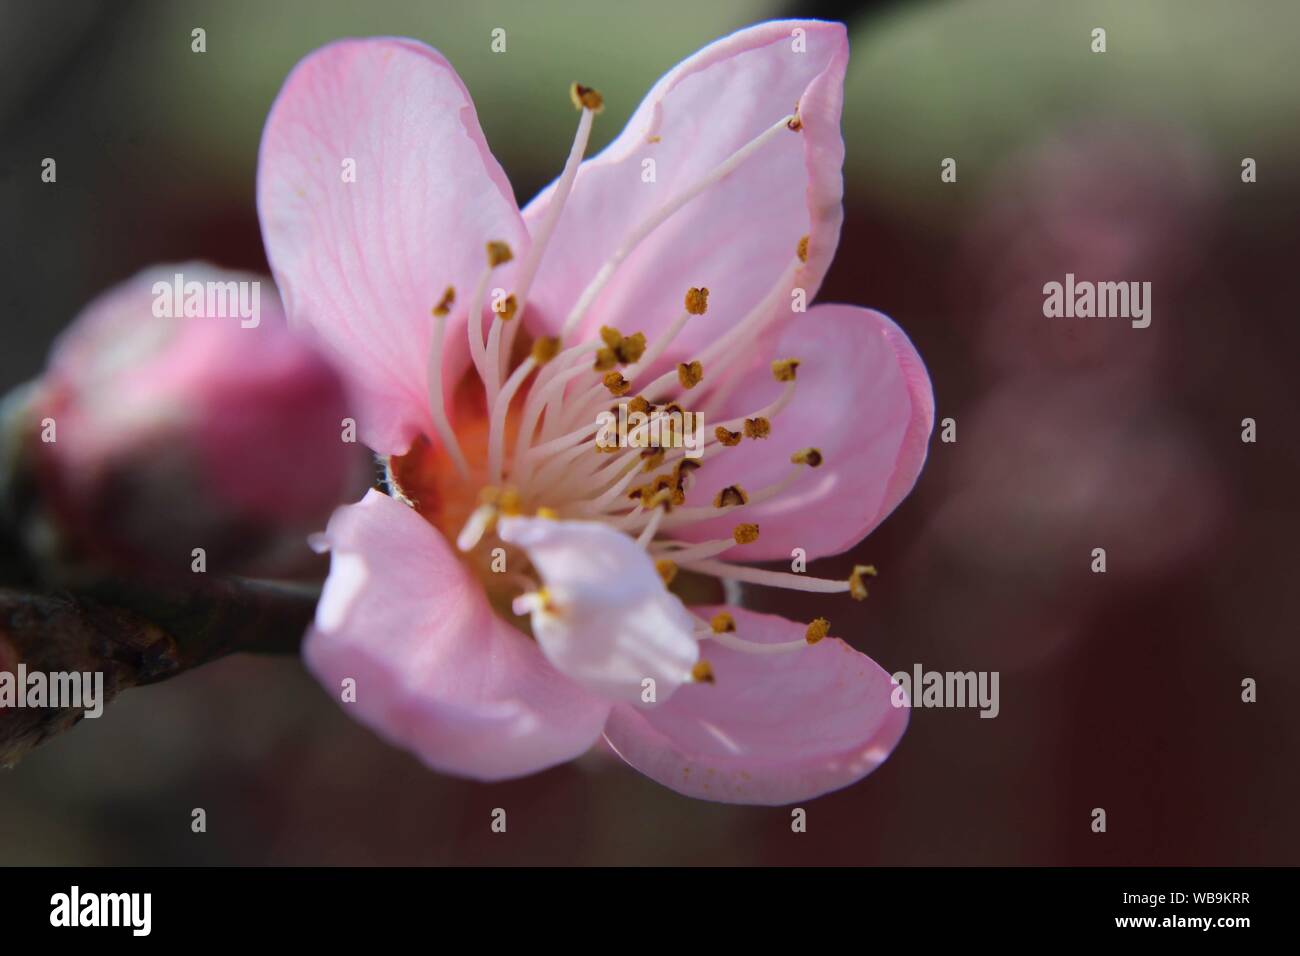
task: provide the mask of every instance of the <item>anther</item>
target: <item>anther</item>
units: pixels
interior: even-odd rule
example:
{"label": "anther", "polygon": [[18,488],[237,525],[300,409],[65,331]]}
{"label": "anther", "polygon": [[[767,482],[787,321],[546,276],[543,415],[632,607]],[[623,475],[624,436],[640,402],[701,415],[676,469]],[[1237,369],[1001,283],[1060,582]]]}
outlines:
{"label": "anther", "polygon": [[711,665],[707,660],[701,659],[692,667],[691,674],[691,678],[694,682],[701,683],[714,684],[715,680],[713,670]]}
{"label": "anther", "polygon": [[720,612],[713,617],[710,622],[710,626],[713,633],[732,633],[736,631],[736,627],[734,619],[731,614],[724,612]]}
{"label": "anther", "polygon": [[536,509],[535,515],[537,518],[551,520],[558,520],[559,514],[555,509],[545,506],[541,506]]}
{"label": "anther", "polygon": [[550,361],[558,354],[560,347],[559,337],[543,336],[534,340],[531,351],[531,357],[538,366],[544,365]]}
{"label": "anther", "polygon": [[743,523],[736,526],[733,530],[733,538],[737,545],[747,544],[757,540],[759,536],[759,525],[754,523]]}
{"label": "anther", "polygon": [[715,508],[732,507],[747,504],[748,496],[740,486],[732,485],[724,488],[717,493],[713,502]]}
{"label": "anther", "polygon": [[494,240],[490,241],[486,244],[487,256],[489,266],[494,267],[510,262],[513,258],[513,253],[510,246],[506,242]]}
{"label": "anther", "polygon": [[878,572],[875,567],[870,565],[856,565],[852,570],[849,580],[849,593],[852,598],[859,601],[867,599],[868,594],[863,580],[863,576],[876,577]]}
{"label": "anther", "polygon": [[433,308],[431,313],[435,316],[447,316],[455,302],[455,287],[448,285],[439,301]]}
{"label": "anther", "polygon": [[722,426],[718,426],[715,430],[715,436],[722,445],[730,447],[738,445],[743,437],[741,432],[730,431]]}
{"label": "anther", "polygon": [[577,110],[588,109],[595,113],[600,113],[603,109],[603,96],[594,89],[575,82],[570,86],[570,97]]}
{"label": "anther", "polygon": [[602,382],[612,395],[619,396],[625,395],[630,390],[631,386],[621,373],[617,371],[610,371],[603,377]]}
{"label": "anther", "polygon": [[799,239],[797,246],[797,254],[800,261],[806,264],[808,256],[809,241],[810,235],[805,235]]}
{"label": "anther", "polygon": [[685,295],[685,310],[692,315],[702,315],[706,313],[708,305],[709,288],[704,287],[691,287]]}
{"label": "anther", "polygon": [[512,320],[516,315],[518,304],[516,296],[510,293],[500,304],[500,308],[496,310],[497,314],[503,322]]}
{"label": "anther", "polygon": [[696,360],[689,363],[679,363],[677,369],[679,382],[684,389],[690,389],[701,383],[703,376],[703,368],[700,361]]}
{"label": "anther", "polygon": [[806,642],[811,645],[817,643],[823,639],[828,635],[830,625],[828,620],[824,618],[818,617],[809,624],[806,631],[805,638]]}
{"label": "anther", "polygon": [[810,447],[796,452],[791,456],[791,462],[795,464],[805,464],[813,468],[819,467],[823,461],[822,453],[818,449]]}
{"label": "anther", "polygon": [[744,436],[751,439],[763,439],[769,437],[771,430],[771,425],[769,420],[763,417],[748,418],[743,423]]}
{"label": "anther", "polygon": [[666,586],[671,584],[677,573],[678,567],[673,561],[666,559],[661,559],[655,562],[656,570]]}
{"label": "anther", "polygon": [[775,379],[780,382],[787,382],[795,380],[796,376],[796,370],[800,364],[800,360],[796,359],[773,360],[771,367]]}

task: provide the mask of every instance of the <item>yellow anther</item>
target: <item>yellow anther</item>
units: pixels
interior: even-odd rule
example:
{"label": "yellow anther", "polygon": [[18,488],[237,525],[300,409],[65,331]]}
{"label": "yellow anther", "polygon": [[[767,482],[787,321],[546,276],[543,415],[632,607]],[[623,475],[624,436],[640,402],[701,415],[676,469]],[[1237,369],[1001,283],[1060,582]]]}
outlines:
{"label": "yellow anther", "polygon": [[621,396],[626,394],[630,389],[631,385],[619,371],[612,371],[603,376],[602,381],[606,388],[615,396]]}
{"label": "yellow anther", "polygon": [[622,364],[627,365],[637,362],[645,352],[647,345],[646,337],[643,332],[638,332],[624,338],[618,347],[614,349],[616,355]]}
{"label": "yellow anther", "polygon": [[802,119],[797,111],[787,122],[787,128],[797,132],[803,129]]}
{"label": "yellow anther", "polygon": [[520,498],[518,491],[512,488],[505,488],[501,490],[496,505],[502,514],[508,516],[516,516],[522,513]]}
{"label": "yellow anther", "polygon": [[775,379],[780,382],[787,382],[795,380],[796,376],[796,370],[800,364],[800,360],[796,359],[773,360],[771,367]]}
{"label": "yellow anther", "polygon": [[808,644],[816,644],[828,635],[830,625],[828,620],[824,618],[818,617],[809,624],[806,631],[805,639]]}
{"label": "yellow anther", "polygon": [[490,241],[486,244],[487,256],[489,266],[494,267],[510,262],[513,258],[513,253],[511,247],[504,241],[495,240]]}
{"label": "yellow anther", "polygon": [[702,381],[703,375],[702,362],[695,360],[689,363],[679,363],[677,368],[679,381],[683,388],[690,389],[694,387]]}
{"label": "yellow anther", "polygon": [[795,453],[791,456],[791,462],[795,464],[805,464],[813,468],[819,467],[823,461],[822,453],[818,449],[810,447],[799,451]]}
{"label": "yellow anther", "polygon": [[877,577],[877,571],[875,567],[870,565],[858,565],[853,568],[849,578],[850,594],[853,599],[860,601],[867,599],[868,593],[863,580],[864,576]]}
{"label": "yellow anther", "polygon": [[517,298],[514,294],[510,294],[500,303],[500,307],[496,310],[502,321],[509,321],[515,317],[518,306]]}
{"label": "yellow anther", "polygon": [[713,633],[732,633],[736,631],[736,627],[734,619],[732,615],[726,612],[719,612],[710,620],[710,626]]}
{"label": "yellow anther", "polygon": [[597,350],[593,366],[593,371],[606,371],[613,368],[617,363],[617,357],[613,349],[609,348],[601,348]]}
{"label": "yellow anther", "polygon": [[741,432],[730,431],[722,426],[718,426],[715,430],[715,435],[717,439],[722,445],[730,447],[738,445],[743,437]]}
{"label": "yellow anther", "polygon": [[808,252],[810,236],[805,234],[799,241],[797,245],[797,254],[800,261],[806,263],[808,258]]}
{"label": "yellow anther", "polygon": [[536,509],[535,516],[540,519],[555,520],[559,519],[559,513],[553,508],[545,506],[541,506]]}
{"label": "yellow anther", "polygon": [[716,495],[713,503],[715,508],[733,507],[746,504],[748,500],[747,495],[739,485],[732,485],[721,489]]}
{"label": "yellow anther", "polygon": [[617,349],[621,344],[623,340],[622,334],[615,328],[608,326],[602,326],[599,331],[600,336],[605,345],[611,349]]}
{"label": "yellow anther", "polygon": [[692,315],[701,315],[706,313],[708,306],[709,289],[705,287],[691,287],[685,295],[685,307],[687,312]]}
{"label": "yellow anther", "polygon": [[733,538],[737,545],[747,544],[757,540],[759,536],[759,525],[755,523],[743,523],[736,526],[733,530]]}
{"label": "yellow anther", "polygon": [[588,109],[597,114],[603,110],[603,97],[598,91],[575,82],[570,86],[570,98],[577,110]]}
{"label": "yellow anther", "polygon": [[692,667],[691,673],[691,677],[694,682],[701,683],[714,684],[715,680],[713,670],[711,665],[707,660],[701,659]]}
{"label": "yellow anther", "polygon": [[435,316],[444,316],[448,315],[455,301],[455,292],[454,287],[449,285],[446,288],[439,302],[433,308],[431,313]]}
{"label": "yellow anther", "polygon": [[763,439],[769,437],[771,430],[771,426],[769,420],[763,417],[750,418],[745,420],[743,426],[745,437],[752,439]]}
{"label": "yellow anther", "polygon": [[652,410],[652,405],[643,396],[639,395],[627,402],[627,409],[629,414],[636,413],[647,414]]}
{"label": "yellow anther", "polygon": [[558,337],[542,336],[534,341],[531,350],[531,357],[538,366],[544,365],[554,358],[558,353],[560,348],[560,341]]}
{"label": "yellow anther", "polygon": [[657,571],[665,585],[670,585],[677,573],[677,565],[669,559],[661,559],[656,561],[655,566]]}

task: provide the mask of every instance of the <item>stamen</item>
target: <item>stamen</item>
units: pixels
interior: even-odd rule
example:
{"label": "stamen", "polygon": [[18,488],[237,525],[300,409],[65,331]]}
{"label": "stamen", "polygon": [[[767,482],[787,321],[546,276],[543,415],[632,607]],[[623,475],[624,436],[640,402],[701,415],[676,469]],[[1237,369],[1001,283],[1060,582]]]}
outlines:
{"label": "stamen", "polygon": [[718,441],[723,445],[729,447],[733,447],[739,444],[743,437],[741,432],[731,431],[721,426],[715,427],[715,435]]}
{"label": "stamen", "polygon": [[739,485],[732,485],[724,488],[718,492],[714,499],[714,508],[721,508],[734,507],[746,504],[749,500],[747,495]]}
{"label": "stamen", "polygon": [[691,678],[693,682],[712,684],[716,682],[711,664],[707,660],[701,659],[692,667],[691,674]]}
{"label": "stamen", "polygon": [[797,464],[806,465],[813,468],[818,468],[823,462],[823,458],[822,454],[818,449],[810,447],[794,453],[790,459],[792,463]]}
{"label": "stamen", "polygon": [[649,215],[623,242],[600,268],[584,290],[564,323],[562,335],[568,336],[582,320],[587,310],[620,265],[634,249],[660,225],[693,199],[731,173],[784,129],[792,117],[786,116],[770,127],[716,166],[706,175]]}
{"label": "stamen", "polygon": [[699,361],[693,361],[689,363],[679,363],[677,367],[678,379],[683,389],[692,389],[703,380],[703,367]]}
{"label": "stamen", "polygon": [[673,561],[665,559],[661,559],[655,562],[656,569],[666,586],[671,584],[677,573],[678,567]]}
{"label": "stamen", "polygon": [[603,377],[602,382],[612,395],[617,396],[625,395],[630,390],[631,385],[620,372],[614,371],[607,374]]}
{"label": "stamen", "polygon": [[433,316],[448,316],[455,301],[455,291],[454,287],[449,285],[446,288],[438,304],[433,307]]}
{"label": "stamen", "polygon": [[771,429],[770,421],[767,418],[761,417],[750,418],[745,420],[743,426],[744,436],[750,439],[764,439],[769,437]]}
{"label": "stamen", "polygon": [[808,258],[809,239],[810,235],[805,235],[799,239],[797,246],[797,255],[801,263],[806,263]]}
{"label": "stamen", "polygon": [[462,478],[469,479],[469,467],[448,419],[442,392],[442,352],[446,329],[447,311],[440,312],[436,306],[433,310],[434,325],[426,372],[428,402],[435,429]]}
{"label": "stamen", "polygon": [[488,452],[489,456],[488,469],[490,480],[494,482],[500,482],[502,478],[504,447],[504,433],[510,405],[519,388],[527,377],[538,365],[530,354],[516,369],[496,396],[491,407],[489,422],[489,431]]}
{"label": "stamen", "polygon": [[813,620],[808,626],[805,638],[807,644],[812,645],[817,643],[823,639],[828,635],[830,625],[828,620],[819,616]]}
{"label": "stamen", "polygon": [[705,634],[702,639],[712,640],[722,646],[742,652],[756,654],[767,654],[788,653],[801,650],[808,646],[808,642],[804,639],[774,643],[764,643],[745,640],[734,634],[727,631],[721,632],[715,630],[711,633]]}
{"label": "stamen", "polygon": [[733,537],[735,544],[740,545],[751,543],[759,538],[759,525],[755,523],[743,523],[737,525],[733,530]]}
{"label": "stamen", "polygon": [[778,382],[786,382],[795,380],[796,376],[796,370],[801,363],[797,358],[772,361],[771,366],[774,377]]}
{"label": "stamen", "polygon": [[663,516],[665,509],[661,507],[655,509],[654,513],[636,541],[643,549],[647,548],[657,532],[658,526]]}
{"label": "stamen", "polygon": [[811,577],[805,574],[772,571],[708,559],[682,563],[682,567],[721,579],[807,592],[822,593],[843,593],[849,590],[849,582]]}
{"label": "stamen", "polygon": [[864,600],[868,597],[868,592],[862,579],[864,576],[877,577],[877,571],[875,567],[870,565],[856,565],[852,570],[849,580],[849,591],[852,598],[859,601]]}
{"label": "stamen", "polygon": [[598,91],[574,82],[570,88],[570,97],[576,109],[598,113],[603,110],[603,97]]}

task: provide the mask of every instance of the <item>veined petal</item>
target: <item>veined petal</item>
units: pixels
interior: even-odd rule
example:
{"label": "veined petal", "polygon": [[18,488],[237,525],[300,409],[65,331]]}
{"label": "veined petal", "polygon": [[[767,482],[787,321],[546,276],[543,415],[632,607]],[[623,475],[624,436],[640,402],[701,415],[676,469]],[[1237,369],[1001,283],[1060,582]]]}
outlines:
{"label": "veined petal", "polygon": [[[719,489],[737,483],[751,491],[776,483],[790,474],[792,453],[810,446],[822,451],[824,464],[808,471],[779,496],[735,514],[693,525],[679,531],[684,540],[707,540],[726,536],[739,518],[761,525],[760,540],[729,552],[727,556],[747,560],[788,559],[792,547],[804,548],[809,559],[840,553],[857,543],[886,518],[913,487],[925,461],[934,415],[933,391],[923,362],[905,333],[891,319],[873,310],[839,304],[815,306],[784,331],[769,358],[799,358],[795,398],[772,420],[770,436],[723,449],[698,472],[688,503],[708,503]],[[774,381],[767,361],[747,369],[742,385],[729,399],[723,418],[752,412],[773,400],[784,386]]]}
{"label": "veined petal", "polygon": [[509,517],[500,521],[501,539],[524,549],[545,586],[544,601],[535,601],[531,610],[533,631],[544,653],[556,668],[584,686],[609,698],[641,704],[647,678],[654,680],[655,704],[666,700],[688,677],[698,658],[698,645],[693,635],[697,623],[678,598],[668,591],[649,556],[631,538],[600,523]]}
{"label": "veined petal", "polygon": [[[753,654],[704,643],[703,648],[713,666],[715,684],[686,686],[662,706],[648,711],[616,705],[606,728],[606,739],[626,762],[663,785],[688,796],[731,803],[776,805],[805,800],[848,785],[867,775],[888,757],[907,728],[908,708],[894,706],[892,677],[870,659],[837,638],[827,638],[805,649],[783,654]],[[802,638],[806,625],[733,607],[697,609],[703,618],[724,609],[734,618],[738,636],[750,641],[776,643]]]}
{"label": "veined petal", "polygon": [[506,177],[486,146],[469,94],[448,62],[433,49],[408,39],[341,40],[314,52],[295,67],[272,108],[262,138],[258,176],[258,207],[267,253],[291,321],[315,328],[353,383],[362,439],[385,455],[405,451],[417,431],[432,434],[426,396],[426,366],[432,334],[431,310],[448,286],[455,287],[458,304],[443,353],[447,394],[469,361],[463,323],[470,293],[485,265],[485,242],[502,239],[520,250],[527,236]]}
{"label": "veined petal", "polygon": [[[528,319],[553,334],[562,327],[571,308],[603,263],[640,224],[798,106],[804,129],[799,133],[783,129],[732,172],[674,214],[628,256],[588,312],[583,328],[589,334],[602,323],[652,335],[681,314],[683,294],[693,285],[711,288],[708,317],[688,325],[661,364],[673,363],[722,335],[769,293],[795,259],[800,237],[809,235],[808,260],[795,281],[813,299],[837,245],[841,221],[843,143],[840,131],[843,80],[848,54],[845,28],[839,23],[789,20],[760,24],[716,41],[669,71],[648,94],[616,141],[581,167],[541,266]],[[553,192],[548,188],[523,213],[532,229],[543,218]],[[778,306],[788,312],[790,297],[783,291]]]}
{"label": "veined petal", "polygon": [[340,695],[344,679],[355,679],[356,701],[343,703],[344,709],[394,744],[412,751],[434,769],[485,780],[522,776],[571,759],[585,751],[598,736],[609,707],[550,667],[535,643],[494,614],[481,587],[434,528],[407,505],[371,489],[360,503],[338,509],[324,537],[332,553],[330,573],[303,651],[307,664],[331,695]]}

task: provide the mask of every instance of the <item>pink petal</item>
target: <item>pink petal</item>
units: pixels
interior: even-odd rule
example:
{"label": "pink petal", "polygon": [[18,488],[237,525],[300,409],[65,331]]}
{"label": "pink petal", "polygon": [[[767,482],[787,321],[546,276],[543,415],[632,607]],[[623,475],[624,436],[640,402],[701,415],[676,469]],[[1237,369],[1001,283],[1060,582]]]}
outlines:
{"label": "pink petal", "polygon": [[[687,679],[700,651],[693,635],[698,622],[666,587],[646,551],[627,535],[596,522],[564,521],[520,517],[500,520],[499,529],[502,539],[524,549],[546,588],[546,602],[532,602],[533,631],[544,653],[556,668],[585,687],[606,697],[637,703],[662,703]],[[647,679],[654,680],[654,701],[643,700]]]}
{"label": "pink petal", "polygon": [[[606,741],[632,766],[658,782],[684,795],[723,802],[775,805],[808,799],[853,783],[874,770],[894,750],[908,723],[908,708],[892,705],[892,677],[871,660],[839,639],[830,638],[790,653],[754,654],[728,649],[707,640],[701,644],[702,656],[712,663],[716,683],[686,685],[669,701],[651,711],[616,705],[606,726]],[[806,625],[729,606],[740,638],[769,643],[802,639]],[[724,608],[696,609],[706,617]]]}
{"label": "pink petal", "polygon": [[[426,365],[432,333],[431,309],[448,285],[455,286],[459,310],[449,328],[444,360],[449,388],[468,361],[463,322],[470,293],[485,265],[485,242],[507,240],[520,255],[527,237],[507,180],[484,141],[469,94],[445,58],[416,41],[386,38],[338,41],[311,54],[294,69],[273,106],[263,136],[258,171],[258,205],[268,256],[291,320],[314,327],[330,347],[350,378],[359,406],[358,423],[362,439],[381,454],[401,453],[418,431],[430,432],[426,393]],[[355,182],[343,181],[343,160],[355,159]]]}
{"label": "pink petal", "polygon": [[[682,313],[686,289],[704,285],[711,290],[708,315],[689,322],[667,359],[689,356],[728,330],[770,291],[795,256],[800,237],[811,234],[809,259],[797,283],[813,298],[837,245],[841,219],[843,145],[839,124],[848,47],[843,25],[817,21],[775,21],[742,30],[710,45],[672,69],[651,90],[618,138],[601,154],[583,164],[545,256],[530,301],[529,321],[554,333],[602,263],[647,216],[706,175],[730,155],[800,105],[804,128],[799,134],[785,130],[721,182],[700,195],[663,224],[627,258],[587,314],[587,333],[605,323],[652,336]],[[544,214],[551,194],[547,189],[525,209],[525,218],[534,230]],[[792,31],[806,31],[806,52],[792,52]],[[655,160],[656,182],[642,182],[643,160]],[[779,308],[788,309],[789,295],[783,295]]]}
{"label": "pink petal", "polygon": [[[840,553],[857,543],[886,518],[913,487],[925,461],[934,415],[933,391],[923,362],[905,333],[889,318],[872,310],[839,304],[815,306],[783,332],[770,358],[799,358],[795,399],[772,419],[770,437],[746,440],[707,459],[688,495],[688,504],[708,504],[717,490],[738,482],[748,494],[786,478],[792,471],[791,454],[809,446],[821,450],[825,462],[817,469],[806,469],[795,484],[774,499],[682,530],[681,537],[690,541],[726,537],[739,520],[760,524],[760,540],[728,551],[727,558],[750,560],[789,559],[792,547],[804,548],[810,558]],[[717,420],[754,413],[775,399],[785,386],[774,380],[768,360],[753,365]]]}
{"label": "pink petal", "polygon": [[494,614],[482,588],[433,527],[406,505],[371,489],[360,503],[337,510],[324,537],[332,553],[331,570],[303,651],[306,662],[330,694],[340,699],[343,679],[356,679],[356,702],[343,704],[344,709],[395,745],[409,749],[434,769],[489,781],[532,773],[584,753],[598,736],[609,708],[551,668],[534,643]]}

